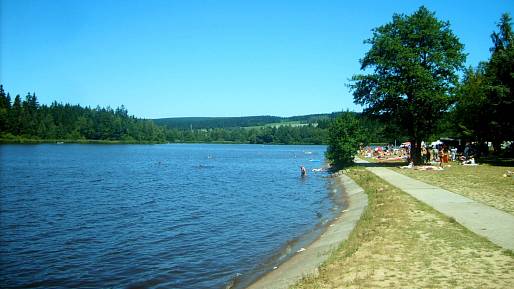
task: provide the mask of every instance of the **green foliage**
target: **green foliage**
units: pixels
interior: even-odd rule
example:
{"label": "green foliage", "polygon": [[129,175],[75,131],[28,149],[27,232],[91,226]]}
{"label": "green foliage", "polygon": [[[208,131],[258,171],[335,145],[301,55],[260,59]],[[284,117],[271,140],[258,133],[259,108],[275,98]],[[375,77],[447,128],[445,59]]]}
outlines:
{"label": "green foliage", "polygon": [[158,124],[167,126],[166,140],[170,142],[204,142],[227,143],[276,144],[325,144],[327,140],[328,126],[332,118],[340,113],[333,113],[331,114],[321,114],[287,117],[263,116],[239,117],[196,117],[174,118],[158,119],[154,121]]}
{"label": "green foliage", "polygon": [[165,138],[165,130],[157,126],[150,120],[141,120],[128,115],[126,109],[122,106],[115,111],[110,108],[102,108],[98,107],[94,109],[78,105],[62,104],[54,102],[50,106],[38,104],[36,95],[28,93],[23,102],[18,94],[11,105],[9,96],[4,93],[3,86],[0,86],[0,137],[6,139],[40,139],[97,140],[149,142],[163,142]]}
{"label": "green foliage", "polygon": [[231,128],[255,126],[261,126],[269,123],[280,122],[282,118],[273,116],[252,116],[248,117],[186,117],[170,118],[154,119],[155,123],[159,125],[164,125],[169,128],[186,129],[202,129],[225,128]]}
{"label": "green foliage", "polygon": [[489,62],[482,62],[476,69],[470,68],[466,71],[458,95],[456,104],[451,116],[452,122],[459,124],[457,133],[464,137],[480,141],[492,141],[496,151],[499,152],[501,142],[514,139],[514,126],[512,114],[514,110],[514,36],[512,30],[512,20],[509,14],[505,13],[501,18],[498,27],[499,31],[492,34],[493,46],[491,50],[492,54]]}
{"label": "green foliage", "polygon": [[206,142],[219,143],[239,143],[262,144],[326,144],[327,129],[322,129],[309,125],[307,126],[283,126],[277,127],[241,128],[222,128],[185,130],[173,128],[166,131],[166,140],[170,142],[198,142],[202,143]]}
{"label": "green foliage", "polygon": [[486,90],[486,84],[487,80],[485,75],[486,63],[481,63],[477,69],[469,68],[465,71],[463,81],[457,93],[457,103],[451,115],[452,123],[456,125],[454,134],[459,135],[466,138],[470,138],[483,141],[488,137],[489,131],[487,119],[491,112],[485,107],[488,107],[488,102]]}
{"label": "green foliage", "polygon": [[10,97],[7,93],[6,95],[2,85],[0,85],[0,131],[6,131],[8,128],[9,113],[11,106],[11,102]]}
{"label": "green foliage", "polygon": [[340,113],[333,113],[331,114],[317,114],[297,116],[288,117],[266,116],[231,117],[186,117],[168,118],[154,119],[155,123],[159,125],[163,125],[169,128],[184,129],[204,129],[227,128],[231,129],[245,127],[244,128],[266,126],[280,126],[284,125],[286,126],[293,123],[305,124],[311,124],[328,121],[336,117]]}
{"label": "green foliage", "polygon": [[361,120],[354,113],[346,112],[334,120],[331,124],[329,128],[328,146],[326,156],[329,160],[337,166],[344,166],[352,163],[355,156],[356,155],[360,145],[367,140],[366,133],[363,128]]}
{"label": "green foliage", "polygon": [[[350,86],[354,94],[354,102],[366,106],[365,112],[380,118],[395,126],[413,142],[418,145],[434,131],[439,120],[452,103],[451,97],[458,82],[457,70],[461,69],[465,59],[462,45],[450,29],[449,23],[438,20],[428,9],[422,6],[413,15],[403,15],[395,14],[391,22],[377,28],[373,30],[373,37],[364,42],[372,46],[361,61],[361,69],[370,72],[364,75],[356,75],[352,78],[353,82]],[[420,149],[414,149],[413,154],[415,163],[421,162]]]}
{"label": "green foliage", "polygon": [[488,104],[488,109],[490,112],[490,117],[488,120],[491,132],[494,132],[492,141],[497,151],[501,142],[507,140],[514,140],[514,124],[512,114],[514,110],[514,37],[512,29],[512,19],[508,13],[502,15],[498,27],[499,31],[492,34],[493,44],[495,45],[491,48],[492,54],[486,70],[486,75],[488,82],[487,92]]}
{"label": "green foliage", "polygon": [[[24,100],[17,94],[11,105],[10,95],[6,94],[0,85],[0,138],[7,140],[21,141],[28,140],[78,140],[140,142],[196,142],[274,144],[325,144],[327,137],[327,129],[318,128],[314,125],[307,125],[297,126],[285,125],[277,127],[271,126],[265,126],[254,128],[226,128],[192,129],[190,124],[185,125],[185,121],[191,121],[191,118],[180,118],[181,128],[172,128],[156,125],[154,121],[138,119],[128,115],[126,108],[122,106],[116,109],[97,107],[93,109],[78,105],[62,104],[55,102],[48,106],[39,104],[35,94],[28,93]],[[272,117],[250,117],[246,118],[231,118],[231,123],[257,124],[253,121],[259,121],[264,124],[268,121],[275,121],[282,118]],[[226,118],[214,122],[209,126],[216,126],[226,123]],[[199,123],[206,121],[213,120],[213,118],[200,118]]]}

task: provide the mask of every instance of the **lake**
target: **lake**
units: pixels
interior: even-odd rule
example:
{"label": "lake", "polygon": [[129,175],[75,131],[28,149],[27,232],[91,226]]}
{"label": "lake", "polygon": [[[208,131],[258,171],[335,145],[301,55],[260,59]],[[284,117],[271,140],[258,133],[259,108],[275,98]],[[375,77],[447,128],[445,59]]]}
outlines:
{"label": "lake", "polygon": [[[106,288],[223,288],[231,283],[241,287],[285,260],[298,249],[312,241],[343,206],[340,194],[326,173],[310,171],[324,166],[324,146],[282,146],[183,144],[143,145],[112,145],[45,144],[41,145],[0,145],[0,288],[76,288],[83,287]],[[308,177],[300,177],[300,164],[308,169]]]}

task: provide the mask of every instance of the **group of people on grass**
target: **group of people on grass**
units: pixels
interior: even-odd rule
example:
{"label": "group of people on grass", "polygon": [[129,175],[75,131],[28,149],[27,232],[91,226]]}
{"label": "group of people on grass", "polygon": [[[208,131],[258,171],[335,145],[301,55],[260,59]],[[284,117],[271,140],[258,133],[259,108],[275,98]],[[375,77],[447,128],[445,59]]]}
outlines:
{"label": "group of people on grass", "polygon": [[[459,153],[457,147],[452,147],[445,143],[441,143],[433,145],[422,145],[421,152],[421,156],[423,164],[443,166],[451,161],[459,161],[463,164],[474,163],[474,159],[477,153],[476,145],[468,142],[462,151]],[[373,147],[369,146],[361,148],[360,155],[366,158],[375,158],[379,160],[405,160],[410,163],[411,161],[411,155],[410,153],[411,147],[410,143],[407,143],[398,148],[391,146],[379,146]]]}

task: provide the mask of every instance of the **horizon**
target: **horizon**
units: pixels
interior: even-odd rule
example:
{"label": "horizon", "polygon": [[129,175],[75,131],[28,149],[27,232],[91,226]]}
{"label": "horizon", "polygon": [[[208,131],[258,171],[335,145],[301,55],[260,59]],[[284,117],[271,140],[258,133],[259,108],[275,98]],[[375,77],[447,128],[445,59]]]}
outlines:
{"label": "horizon", "polygon": [[354,103],[347,85],[350,77],[361,72],[359,61],[370,47],[362,42],[372,35],[372,29],[391,21],[393,13],[411,14],[422,5],[433,11],[438,19],[450,22],[450,27],[464,45],[467,55],[466,66],[476,66],[490,57],[491,36],[502,13],[513,11],[513,6],[501,1],[484,3],[479,1],[457,1],[449,3],[434,1],[399,1],[391,5],[379,2],[365,1],[340,3],[328,1],[318,3],[265,1],[257,3],[181,1],[150,1],[143,3],[135,1],[23,1],[1,0],[0,24],[0,82],[12,96],[35,92],[41,104],[49,104],[54,101],[92,107],[98,106],[115,108],[124,105],[130,114],[145,119],[197,117],[293,116],[330,113],[347,110],[361,112],[362,108]]}

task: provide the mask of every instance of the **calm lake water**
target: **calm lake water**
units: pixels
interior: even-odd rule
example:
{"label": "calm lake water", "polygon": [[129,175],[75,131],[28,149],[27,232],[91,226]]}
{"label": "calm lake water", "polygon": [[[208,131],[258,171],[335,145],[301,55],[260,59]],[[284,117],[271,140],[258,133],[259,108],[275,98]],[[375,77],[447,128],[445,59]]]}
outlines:
{"label": "calm lake water", "polygon": [[[330,220],[341,207],[339,192],[335,190],[326,174],[310,172],[324,163],[324,146],[199,145],[191,144],[150,145],[0,145],[0,287],[5,288],[108,288],[222,288],[232,282],[242,286],[279,263],[318,234],[322,224]],[[310,171],[306,178],[301,178],[299,167],[302,163]]]}

